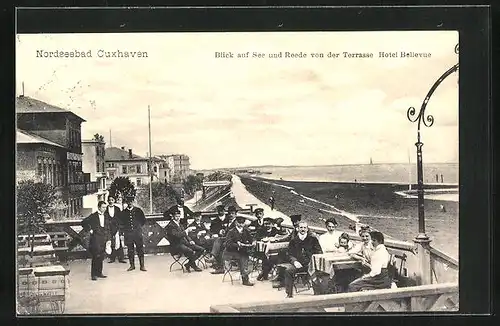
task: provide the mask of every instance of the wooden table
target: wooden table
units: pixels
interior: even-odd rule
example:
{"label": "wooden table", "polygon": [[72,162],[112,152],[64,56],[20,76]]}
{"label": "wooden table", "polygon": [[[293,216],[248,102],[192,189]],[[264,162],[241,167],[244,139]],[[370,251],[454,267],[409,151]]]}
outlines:
{"label": "wooden table", "polygon": [[352,258],[346,253],[328,253],[324,254],[317,254],[312,256],[311,263],[309,267],[310,274],[316,271],[320,271],[329,274],[333,276],[335,270],[356,269],[360,269],[362,265],[361,262]]}
{"label": "wooden table", "polygon": [[256,251],[265,253],[267,256],[276,255],[282,250],[288,248],[289,242],[283,242],[257,241],[256,244]]}

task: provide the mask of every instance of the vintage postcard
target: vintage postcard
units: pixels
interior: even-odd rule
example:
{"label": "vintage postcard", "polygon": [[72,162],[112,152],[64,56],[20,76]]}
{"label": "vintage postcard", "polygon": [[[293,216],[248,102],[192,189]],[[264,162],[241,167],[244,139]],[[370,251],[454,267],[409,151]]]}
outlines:
{"label": "vintage postcard", "polygon": [[458,311],[459,132],[459,35],[457,31],[374,31],[370,32],[292,32],[20,34],[16,35],[17,253],[17,311],[19,315],[51,314],[240,313]]}

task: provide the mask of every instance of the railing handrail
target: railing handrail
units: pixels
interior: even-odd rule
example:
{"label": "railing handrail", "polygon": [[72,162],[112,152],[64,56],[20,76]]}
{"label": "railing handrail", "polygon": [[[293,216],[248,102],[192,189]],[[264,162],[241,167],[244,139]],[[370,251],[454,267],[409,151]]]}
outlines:
{"label": "railing handrail", "polygon": [[458,292],[459,287],[457,283],[440,283],[392,289],[380,289],[368,291],[321,295],[317,296],[298,297],[291,299],[284,299],[276,301],[259,302],[231,305],[213,306],[210,308],[211,312],[240,312],[253,311],[272,312],[283,311],[286,307],[296,306],[302,308],[307,308],[330,307],[348,304],[357,304],[364,302],[390,300],[406,298],[411,298],[432,295]]}
{"label": "railing handrail", "polygon": [[429,250],[431,256],[435,256],[439,260],[443,261],[447,264],[452,268],[457,269],[459,268],[459,264],[458,260],[443,252],[431,246],[430,245]]}

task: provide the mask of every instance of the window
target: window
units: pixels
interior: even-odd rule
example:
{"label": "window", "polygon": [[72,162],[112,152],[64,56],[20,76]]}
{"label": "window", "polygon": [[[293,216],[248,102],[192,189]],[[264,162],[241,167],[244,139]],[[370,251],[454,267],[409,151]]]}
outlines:
{"label": "window", "polygon": [[96,172],[100,172],[100,165],[98,161],[96,164]]}
{"label": "window", "polygon": [[136,180],[136,184],[137,186],[141,186],[142,182],[140,178],[137,178]]}
{"label": "window", "polygon": [[127,166],[122,166],[122,174],[127,174]]}
{"label": "window", "polygon": [[167,171],[164,171],[164,175],[166,178],[167,174]]}
{"label": "window", "polygon": [[154,165],[154,172],[157,173],[157,169],[158,170],[156,165],[155,167]]}
{"label": "window", "polygon": [[111,172],[110,170],[109,175],[109,179],[113,180],[115,177],[114,172]]}
{"label": "window", "polygon": [[105,164],[106,163],[102,162],[102,167],[101,172],[105,172]]}
{"label": "window", "polygon": [[96,156],[99,157],[100,156],[99,153],[100,155],[100,151],[99,147],[96,147]]}
{"label": "window", "polygon": [[141,170],[141,165],[137,165],[136,168],[136,173],[142,173]]}

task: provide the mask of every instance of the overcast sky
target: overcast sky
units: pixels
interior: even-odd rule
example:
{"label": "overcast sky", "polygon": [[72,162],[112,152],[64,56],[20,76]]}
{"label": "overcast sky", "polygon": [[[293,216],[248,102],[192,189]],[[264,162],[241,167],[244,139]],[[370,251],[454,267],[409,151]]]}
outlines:
{"label": "overcast sky", "polygon": [[[416,125],[406,119],[408,106],[419,108],[428,90],[438,77],[458,61],[454,48],[458,41],[458,32],[391,32],[235,33],[76,34],[18,35],[16,59],[17,94],[21,93],[22,80],[25,95],[68,109],[87,120],[82,126],[82,138],[91,138],[94,133],[103,134],[109,147],[109,129],[112,129],[112,146],[131,148],[139,155],[146,155],[148,148],[148,131],[147,106],[151,105],[152,154],[185,153],[191,157],[192,169],[261,165],[319,165],[368,163],[371,156],[374,162],[408,162],[408,150],[415,162]],[[458,162],[458,75],[454,74],[445,80],[430,100],[426,112],[435,116],[434,126],[422,130],[424,162]],[[215,51],[276,53],[280,51],[308,53],[308,58],[284,59],[221,59],[214,56]],[[36,51],[75,50],[92,51],[93,58],[36,58]],[[96,52],[100,49],[107,51],[147,51],[148,58],[99,58]],[[431,58],[378,58],[378,51],[431,52]],[[374,59],[341,58],[343,52],[373,52]],[[338,59],[326,57],[329,51],[342,53]],[[310,52],[324,53],[325,58],[311,58]]]}

